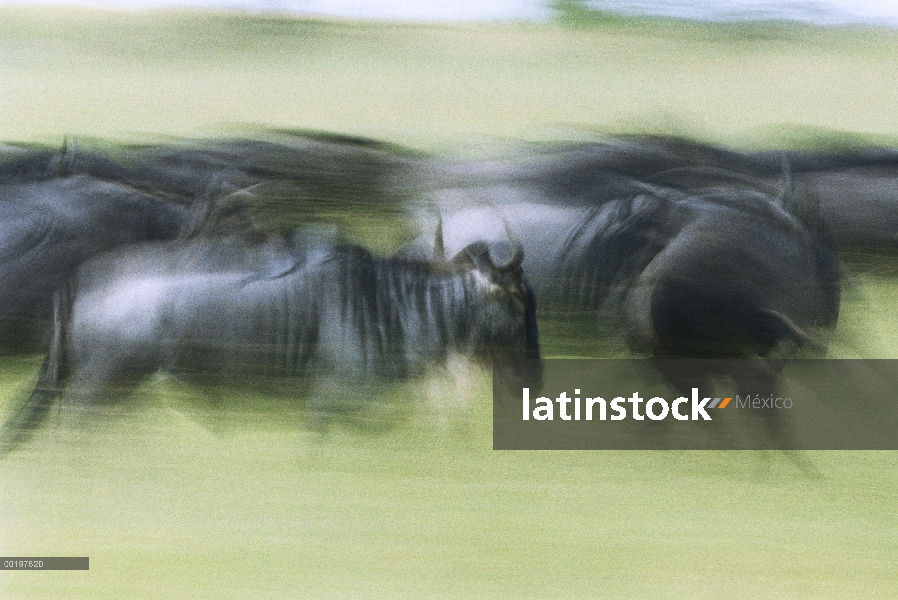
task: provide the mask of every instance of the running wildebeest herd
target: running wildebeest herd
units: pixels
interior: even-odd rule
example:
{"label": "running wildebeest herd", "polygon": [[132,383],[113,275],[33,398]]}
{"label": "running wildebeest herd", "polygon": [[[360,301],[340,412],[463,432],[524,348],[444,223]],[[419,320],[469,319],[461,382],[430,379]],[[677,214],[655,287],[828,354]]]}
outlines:
{"label": "running wildebeest herd", "polygon": [[[361,140],[284,134],[278,141],[243,140],[127,149],[123,158],[68,147],[59,152],[5,147],[0,171],[0,337],[5,354],[44,352],[46,357],[34,392],[11,413],[0,434],[0,451],[10,451],[36,430],[56,400],[82,407],[123,397],[158,370],[189,380],[239,385],[243,378],[285,379],[306,385],[310,421],[324,425],[350,391],[380,381],[404,381],[456,357],[481,362],[496,358],[540,359],[536,305],[597,323],[625,340],[633,355],[661,358],[759,358],[758,367],[775,389],[782,358],[823,354],[838,319],[845,268],[838,253],[853,250],[889,255],[898,250],[898,153],[887,150],[741,153],[674,139],[632,138],[536,151],[516,160],[448,162]],[[329,207],[412,220],[421,232],[388,258],[304,227]],[[523,360],[509,380],[539,388],[541,365]],[[687,387],[680,373],[666,373],[675,389]]]}

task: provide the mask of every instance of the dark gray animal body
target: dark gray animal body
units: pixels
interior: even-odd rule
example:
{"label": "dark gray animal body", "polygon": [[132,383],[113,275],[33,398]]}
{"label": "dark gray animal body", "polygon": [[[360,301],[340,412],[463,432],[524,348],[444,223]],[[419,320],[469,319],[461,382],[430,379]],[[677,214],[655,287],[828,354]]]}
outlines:
{"label": "dark gray animal body", "polygon": [[[156,148],[146,156],[147,171],[180,172],[183,187],[213,172],[226,173],[242,186],[265,179],[277,182],[324,179],[335,170],[353,175],[354,186],[372,198],[394,198],[408,192],[395,186],[397,180],[415,173],[421,194],[448,213],[459,212],[463,227],[455,227],[447,218],[447,240],[453,252],[478,239],[504,239],[506,224],[527,248],[525,270],[540,296],[597,294],[613,300],[639,271],[689,223],[714,203],[693,200],[729,192],[749,198],[749,214],[758,194],[767,198],[759,202],[797,220],[817,237],[826,236],[837,248],[857,244],[886,248],[898,233],[898,210],[888,174],[898,165],[898,153],[882,150],[849,153],[779,152],[742,153],[676,139],[649,137],[623,138],[606,143],[586,144],[530,155],[514,161],[448,163],[401,156],[377,145],[356,140],[310,140],[288,135],[282,143],[235,141],[196,147]],[[570,290],[578,256],[590,253],[594,260],[588,267],[593,277],[579,277],[580,290]],[[757,227],[746,225],[752,218],[731,207],[737,226],[756,234]],[[426,257],[427,249],[409,252]]]}
{"label": "dark gray animal body", "polygon": [[44,168],[34,173],[34,167],[52,165],[53,156],[32,156],[24,161],[2,165],[0,183],[0,343],[6,351],[35,351],[44,349],[42,341],[50,321],[52,294],[83,260],[104,250],[135,242],[176,237],[195,220],[188,207],[124,185],[83,174],[46,175]]}
{"label": "dark gray animal body", "polygon": [[837,250],[855,250],[890,255],[898,254],[898,151],[884,148],[863,148],[841,151],[771,151],[744,153],[673,138],[647,137],[625,137],[609,141],[543,150],[513,160],[486,162],[435,162],[425,169],[420,194],[450,210],[527,202],[563,208],[591,207],[644,193],[647,186],[691,193],[707,189],[738,188],[756,189],[772,196],[780,196],[786,187],[791,191],[789,211],[818,220]]}
{"label": "dark gray animal body", "polygon": [[839,265],[825,239],[821,239],[769,197],[754,192],[730,190],[693,197],[696,209],[682,229],[628,283],[625,310],[634,346],[660,357],[743,358],[793,355],[801,347],[817,351],[825,349],[825,334],[836,325],[840,302]]}
{"label": "dark gray animal body", "polygon": [[[540,358],[533,296],[520,270],[521,255],[475,243],[446,264],[393,258],[375,258],[359,247],[318,243],[270,244],[250,248],[241,242],[196,240],[144,246],[104,255],[82,265],[69,298],[58,301],[55,340],[34,394],[3,428],[3,447],[8,450],[37,426],[62,387],[70,400],[84,405],[120,396],[160,369],[185,378],[235,383],[261,379],[305,379],[312,382],[316,406],[327,409],[336,386],[362,396],[371,382],[405,380],[456,355],[475,360],[497,357],[528,359]],[[510,380],[539,388],[539,366],[525,363]]]}
{"label": "dark gray animal body", "polygon": [[[452,251],[471,239],[518,239],[525,245],[525,267],[541,305],[581,319],[582,327],[589,331],[596,320],[626,339],[635,355],[662,358],[760,358],[765,360],[729,364],[725,373],[691,369],[685,363],[662,374],[687,397],[691,386],[709,387],[720,374],[745,387],[749,383],[772,393],[778,389],[781,360],[803,352],[825,353],[827,335],[836,325],[840,303],[840,266],[820,218],[819,205],[798,203],[789,192],[780,166],[778,190],[751,157],[709,151],[679,163],[660,153],[668,169],[651,171],[659,159],[655,148],[629,147],[599,167],[577,165],[573,179],[567,183],[560,165],[478,185],[472,180],[428,191],[419,213],[424,221],[434,221],[434,205],[441,215],[447,248]],[[771,417],[766,424],[772,439],[786,449],[793,443],[782,421]],[[428,255],[426,236],[405,250],[411,254]],[[740,170],[718,168],[738,158]],[[628,154],[641,159],[630,165],[625,159]]]}
{"label": "dark gray animal body", "polygon": [[357,210],[364,214],[398,216],[401,210],[400,200],[407,194],[405,182],[417,165],[416,160],[401,149],[367,139],[297,132],[276,132],[259,139],[239,139],[215,141],[185,141],[173,144],[131,149],[127,152],[128,177],[132,185],[157,190],[179,197],[192,197],[203,193],[209,181],[216,181],[227,191],[250,190],[245,200],[255,225],[260,228],[288,233],[304,223],[319,222],[321,212]]}
{"label": "dark gray animal body", "polygon": [[[702,177],[692,188],[632,181],[623,196],[593,199],[548,198],[538,187],[495,186],[447,189],[432,194],[440,208],[447,249],[453,250],[471,239],[519,239],[525,247],[525,267],[541,306],[578,320],[579,328],[605,335],[610,331],[624,339],[637,356],[684,359],[658,362],[661,373],[681,394],[688,397],[692,387],[714,389],[717,384],[735,385],[737,390],[756,389],[769,396],[780,391],[781,358],[825,353],[828,334],[837,324],[840,302],[840,265],[824,232],[791,211],[789,198],[772,196],[754,181],[737,174],[724,181]],[[761,415],[769,440],[782,450],[795,448],[786,418],[768,411]],[[428,255],[427,244],[420,241],[404,250],[413,255]],[[794,457],[802,469],[812,471],[801,457]],[[756,359],[752,360],[715,362],[708,359]]]}
{"label": "dark gray animal body", "polygon": [[[547,306],[594,311],[598,318],[617,321],[635,351],[663,356],[742,357],[766,355],[786,338],[801,347],[835,326],[839,305],[839,265],[826,239],[813,232],[776,198],[748,188],[706,189],[692,194],[656,187],[644,187],[639,195],[606,202],[590,208],[531,202],[499,204],[444,213],[443,224],[448,251],[464,245],[470,237],[500,239],[511,236],[523,242],[526,258],[524,265],[539,300]],[[424,243],[405,251],[425,256],[429,251]],[[677,317],[679,323],[658,324]]]}
{"label": "dark gray animal body", "polygon": [[[291,229],[311,217],[325,202],[364,206],[369,210],[389,211],[389,200],[397,196],[393,185],[407,161],[389,148],[366,140],[286,132],[274,137],[278,141],[238,140],[175,143],[167,145],[114,149],[117,161],[101,154],[68,148],[58,151],[0,147],[0,344],[5,352],[44,352],[50,318],[51,294],[81,262],[101,251],[136,242],[190,236],[199,228],[260,237],[259,229]],[[222,196],[252,187],[252,194],[241,194],[238,201],[221,201]]]}

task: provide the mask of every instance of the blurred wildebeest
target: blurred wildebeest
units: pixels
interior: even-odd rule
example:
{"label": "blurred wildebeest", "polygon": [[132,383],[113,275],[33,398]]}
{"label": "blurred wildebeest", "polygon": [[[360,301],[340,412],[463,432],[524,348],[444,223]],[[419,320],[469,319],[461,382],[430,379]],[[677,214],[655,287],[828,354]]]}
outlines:
{"label": "blurred wildebeest", "polygon": [[[174,238],[193,226],[198,216],[187,201],[180,202],[129,186],[122,181],[123,171],[114,163],[100,156],[63,150],[57,153],[32,151],[20,152],[0,165],[0,345],[6,351],[38,351],[50,323],[52,294],[83,260],[101,251],[122,245],[141,241]],[[93,176],[95,170],[109,172],[113,178],[105,179]]]}
{"label": "blurred wildebeest", "polygon": [[898,152],[882,149],[872,149],[847,153],[813,154],[791,152],[784,155],[793,172],[794,196],[798,202],[819,205],[819,220],[826,228],[838,252],[851,251],[870,255],[891,256],[898,254]]}
{"label": "blurred wildebeest", "polygon": [[641,194],[647,185],[688,192],[719,187],[748,187],[776,196],[786,180],[796,209],[810,204],[821,226],[825,228],[837,251],[852,250],[894,255],[898,250],[898,150],[858,147],[841,150],[775,150],[749,153],[730,150],[677,138],[630,136],[604,142],[535,149],[516,159],[501,161],[435,161],[423,167],[421,188],[425,194],[439,190],[441,204],[463,199],[469,206],[501,205],[510,202],[530,202],[567,207],[593,207],[612,200]]}
{"label": "blurred wildebeest", "polygon": [[[113,252],[84,263],[66,294],[56,294],[54,340],[33,395],[3,427],[2,448],[7,451],[38,425],[59,392],[78,406],[121,396],[160,369],[182,378],[238,385],[250,379],[303,380],[312,385],[312,415],[326,415],[347,396],[364,397],[373,383],[408,379],[457,356],[473,360],[500,358],[539,359],[539,347],[534,298],[521,270],[522,250],[507,244],[473,243],[448,260],[417,260],[375,257],[360,247],[300,239],[249,245],[237,239],[199,239],[138,246]],[[538,388],[542,377],[539,362],[518,361],[506,380]]]}
{"label": "blurred wildebeest", "polygon": [[[745,187],[706,189],[696,193],[647,186],[637,195],[607,201],[595,207],[533,202],[508,203],[443,212],[447,249],[462,247],[471,239],[519,239],[524,245],[526,258],[524,267],[541,302],[598,312],[610,319],[618,317],[635,350],[662,356],[727,357],[764,356],[787,339],[797,346],[821,346],[819,333],[835,326],[839,304],[839,264],[826,237],[807,226],[777,198]],[[411,255],[426,256],[431,250],[420,243],[403,250]]]}
{"label": "blurred wildebeest", "polygon": [[[838,253],[858,252],[883,256],[894,256],[898,251],[898,151],[886,148],[860,147],[837,150],[777,150],[743,154],[677,141],[668,144],[694,156],[697,164],[679,166],[653,175],[646,181],[688,189],[695,189],[697,173],[703,172],[706,180],[721,184],[729,177],[737,186],[741,182],[775,195],[784,178],[790,190],[790,210],[818,221],[815,226],[824,230]],[[677,183],[677,176],[685,176],[681,181]]]}
{"label": "blurred wildebeest", "polygon": [[[447,249],[463,247],[469,239],[520,239],[525,248],[525,267],[541,305],[580,320],[585,329],[597,320],[624,339],[636,355],[660,358],[760,358],[743,371],[732,369],[726,373],[737,385],[762,385],[764,392],[777,390],[783,358],[825,351],[828,333],[835,327],[840,307],[840,266],[814,203],[797,201],[791,192],[789,167],[781,161],[779,179],[764,180],[744,166],[730,172],[712,163],[730,160],[724,153],[697,156],[695,165],[641,148],[628,147],[594,172],[595,186],[586,185],[588,168],[577,164],[573,183],[558,176],[565,170],[557,165],[483,183],[464,177],[458,185],[426,190],[418,211],[423,220],[437,221],[434,212],[441,213]],[[663,373],[684,394],[694,385],[708,386],[718,373],[688,372],[685,368]],[[426,256],[430,251],[423,237],[403,250],[411,255]],[[787,446],[789,442],[780,422],[772,419],[768,424],[772,436]],[[633,166],[626,159],[630,154],[642,159]],[[750,164],[750,159],[736,155],[736,159]],[[651,165],[662,159],[666,168]]]}
{"label": "blurred wildebeest", "polygon": [[[634,355],[666,359],[656,363],[663,376],[687,398],[692,387],[711,391],[719,384],[774,397],[781,391],[782,358],[825,353],[829,333],[836,326],[840,304],[840,265],[824,232],[788,210],[789,201],[746,185],[711,186],[692,191],[642,184],[639,193],[589,204],[543,201],[501,202],[449,211],[446,203],[441,205],[448,249],[464,245],[470,236],[478,239],[517,238],[525,245],[525,268],[540,304],[596,336],[596,350],[610,333],[625,341]],[[795,448],[786,415],[760,410],[769,440],[783,450]],[[420,243],[404,250],[412,255],[428,255],[429,249]],[[466,194],[455,189],[448,194],[456,200]],[[812,471],[802,458],[795,457],[800,467]],[[704,359],[748,359],[752,360],[709,361]]]}
{"label": "blurred wildebeest", "polygon": [[[631,136],[602,143],[577,145],[533,152],[517,159],[503,161],[433,162],[420,178],[418,201],[412,205],[426,232],[434,230],[435,212],[443,212],[448,248],[456,250],[472,239],[506,239],[509,231],[524,243],[527,259],[524,266],[539,298],[579,307],[595,307],[597,302],[619,307],[633,283],[634,274],[642,272],[662,249],[695,246],[700,225],[716,214],[721,238],[735,236],[738,242],[720,252],[734,262],[752,246],[752,234],[770,256],[790,256],[788,245],[797,243],[812,249],[820,266],[812,269],[813,261],[803,260],[796,267],[819,276],[826,297],[835,298],[836,265],[832,251],[860,246],[887,252],[893,244],[898,251],[898,152],[878,148],[840,152],[780,151],[742,153],[679,139]],[[412,255],[427,255],[429,232],[405,249]],[[809,319],[806,326],[827,328],[832,318]],[[831,315],[837,300],[828,300],[822,314]],[[754,261],[767,262],[754,250],[748,253]],[[772,228],[782,240],[778,241],[762,231]],[[701,245],[712,246],[703,232]]]}
{"label": "blurred wildebeest", "polygon": [[255,226],[288,234],[302,224],[320,222],[321,215],[341,211],[392,216],[399,214],[405,193],[404,182],[416,166],[416,157],[402,148],[369,139],[320,133],[284,131],[269,132],[261,139],[188,140],[161,145],[128,148],[124,155],[132,185],[154,189],[181,196],[193,196],[202,192],[205,182],[214,179],[233,189],[252,189],[252,196],[247,201]]}
{"label": "blurred wildebeest", "polygon": [[[52,293],[83,260],[101,251],[136,242],[184,237],[201,227],[208,233],[211,219],[221,221],[214,226],[229,232],[293,228],[328,204],[387,212],[404,159],[393,149],[363,139],[283,133],[274,142],[248,139],[182,142],[153,146],[100,148],[115,157],[68,148],[58,151],[0,147],[0,345],[3,351],[32,352],[44,350],[50,319]],[[253,187],[252,194],[242,194],[241,202],[211,203],[212,192],[235,192]]]}

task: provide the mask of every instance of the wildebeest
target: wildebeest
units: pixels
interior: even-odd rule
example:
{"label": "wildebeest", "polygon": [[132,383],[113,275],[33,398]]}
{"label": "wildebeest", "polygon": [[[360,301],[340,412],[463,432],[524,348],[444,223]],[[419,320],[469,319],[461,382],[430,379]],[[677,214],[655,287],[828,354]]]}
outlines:
{"label": "wildebeest", "polygon": [[58,153],[26,152],[0,165],[0,342],[5,350],[39,351],[50,320],[52,294],[84,259],[104,250],[139,241],[174,238],[194,225],[198,214],[191,210],[189,203],[176,201],[134,188],[115,178],[122,175],[121,171],[116,172],[113,179],[103,179],[90,174],[93,168],[115,172],[116,164],[101,157],[87,154],[74,156],[72,151]]}
{"label": "wildebeest", "polygon": [[898,250],[898,150],[870,147],[823,150],[771,150],[756,152],[740,152],[678,138],[631,136],[599,142],[528,149],[522,157],[501,161],[434,161],[422,168],[421,187],[424,194],[439,194],[438,203],[449,203],[462,199],[470,206],[502,205],[513,202],[527,202],[558,207],[590,207],[642,193],[647,185],[687,192],[716,187],[748,187],[776,196],[786,183],[796,206],[811,204],[837,250],[857,250],[894,255]]}
{"label": "wildebeest", "polygon": [[275,131],[260,134],[262,139],[185,140],[167,144],[127,149],[125,161],[132,184],[180,196],[194,196],[202,192],[206,182],[213,179],[224,183],[231,189],[252,189],[249,207],[255,225],[287,234],[298,226],[320,221],[322,212],[353,211],[359,214],[396,215],[401,209],[400,200],[405,194],[404,182],[416,166],[415,158],[408,150],[369,139],[310,132]]}
{"label": "wildebeest", "polygon": [[[305,379],[312,384],[312,414],[326,414],[348,393],[364,397],[372,382],[405,380],[457,355],[473,360],[497,357],[539,359],[539,346],[534,299],[521,270],[522,250],[509,244],[473,243],[448,260],[418,260],[375,257],[360,247],[301,238],[290,241],[275,239],[254,246],[235,239],[198,239],[144,245],[112,252],[88,261],[80,268],[67,293],[56,295],[54,338],[35,391],[2,429],[3,450],[9,450],[36,427],[61,389],[69,402],[85,405],[123,395],[159,369],[186,379],[214,380],[218,384],[263,379]],[[538,362],[522,361],[508,379],[538,388],[541,374]]]}
{"label": "wildebeest", "polygon": [[394,196],[391,184],[404,163],[399,153],[370,141],[284,132],[274,141],[248,139],[182,142],[142,147],[100,147],[107,153],[78,151],[75,144],[57,151],[7,147],[0,148],[0,343],[6,352],[43,352],[50,319],[51,294],[82,261],[101,251],[136,242],[181,237],[194,233],[200,226],[210,231],[209,209],[212,197],[252,187],[253,194],[243,194],[243,204],[231,203],[227,211],[217,204],[215,218],[229,221],[217,224],[222,230],[288,229],[309,218],[326,203],[367,206],[369,211],[389,211],[389,199]]}
{"label": "wildebeest", "polygon": [[[677,139],[633,136],[605,142],[552,149],[509,161],[442,163],[436,160],[421,178],[419,197],[412,207],[425,232],[433,230],[436,212],[442,213],[447,247],[454,251],[474,239],[505,239],[509,233],[524,243],[527,258],[523,267],[541,300],[590,309],[604,308],[621,309],[633,301],[632,286],[645,287],[648,268],[652,274],[679,255],[679,272],[688,266],[703,290],[712,276],[740,289],[747,287],[719,263],[759,270],[767,278],[753,286],[783,298],[764,300],[761,305],[785,318],[780,330],[792,329],[799,338],[809,340],[815,336],[798,335],[797,331],[832,328],[838,309],[839,266],[833,251],[859,243],[883,248],[898,235],[898,152],[877,149],[849,152],[774,151],[743,153]],[[803,316],[790,317],[775,305],[797,294],[797,288],[778,283],[795,280],[800,271],[809,288],[810,306],[793,309]],[[405,248],[410,255],[427,256],[429,232]],[[640,330],[631,309],[626,310],[630,330]],[[752,319],[760,329],[764,320],[758,315]],[[635,346],[646,348],[644,337]]]}
{"label": "wildebeest", "polygon": [[[811,230],[777,198],[745,187],[700,190],[694,193],[646,186],[640,194],[589,207],[527,202],[498,204],[444,212],[443,223],[447,247],[451,250],[465,245],[470,238],[500,239],[509,235],[522,241],[527,258],[524,266],[540,300],[622,317],[634,349],[665,356],[728,357],[764,355],[786,336],[801,347],[818,338],[814,332],[834,327],[839,307],[839,265],[826,238]],[[673,318],[671,303],[683,305],[676,334],[672,322],[659,328],[652,325],[660,319]],[[421,245],[406,249],[411,255],[425,255],[430,251]],[[749,344],[747,329],[753,328],[758,337]],[[699,329],[686,333],[687,320]],[[725,323],[743,332],[735,336]]]}
{"label": "wildebeest", "polygon": [[[441,213],[447,247],[453,251],[473,239],[520,239],[526,251],[525,269],[541,304],[580,319],[585,328],[599,320],[622,337],[637,356],[690,359],[721,358],[759,359],[746,371],[723,372],[739,385],[763,385],[766,391],[777,389],[782,358],[825,352],[828,334],[835,326],[839,315],[841,268],[816,203],[795,198],[788,166],[781,161],[779,180],[760,178],[746,166],[730,171],[705,162],[731,160],[725,153],[699,156],[696,163],[664,159],[666,168],[650,168],[659,156],[631,147],[621,154],[636,154],[644,160],[629,166],[610,161],[595,173],[595,188],[583,187],[588,170],[579,165],[572,183],[558,176],[564,172],[558,164],[504,178],[501,174],[478,185],[477,178],[446,179],[426,192],[416,209],[424,221],[436,222],[435,213]],[[706,386],[719,374],[709,372],[688,372],[685,368],[663,373],[682,392],[695,385]],[[410,255],[426,256],[430,251],[423,237],[405,249]],[[789,444],[780,423],[771,419],[769,432],[782,443]],[[751,157],[735,156],[751,166]]]}

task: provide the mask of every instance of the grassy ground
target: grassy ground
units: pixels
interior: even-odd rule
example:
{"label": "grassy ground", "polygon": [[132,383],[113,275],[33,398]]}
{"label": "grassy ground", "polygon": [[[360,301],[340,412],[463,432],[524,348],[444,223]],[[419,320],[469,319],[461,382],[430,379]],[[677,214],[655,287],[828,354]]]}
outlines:
{"label": "grassy ground", "polygon": [[209,134],[241,124],[329,130],[409,143],[418,148],[490,145],[509,139],[543,140],[582,136],[584,130],[676,133],[731,144],[751,145],[790,142],[836,129],[877,138],[898,139],[896,31],[850,29],[823,30],[805,27],[677,26],[665,21],[626,21],[583,28],[526,24],[486,25],[397,25],[173,12],[113,13],[2,7],[0,11],[0,139],[59,140],[63,134],[119,139]]}
{"label": "grassy ground", "polygon": [[[586,597],[891,598],[898,587],[898,482],[894,452],[809,452],[823,478],[811,480],[787,460],[768,452],[493,452],[488,383],[480,376],[473,418],[440,428],[430,412],[415,413],[384,432],[346,425],[324,439],[301,430],[301,418],[284,399],[243,397],[214,401],[169,380],[150,384],[131,402],[88,422],[68,422],[56,416],[30,445],[0,462],[0,555],[91,557],[89,572],[0,572],[0,598]],[[58,142],[64,134],[131,141],[235,131],[234,123],[325,130],[373,136],[423,149],[501,152],[506,140],[572,139],[604,130],[673,133],[744,146],[855,139],[898,140],[898,63],[894,62],[898,34],[876,30],[702,26],[679,27],[659,21],[606,23],[587,28],[540,25],[388,25],[186,13],[136,14],[1,8],[0,13],[0,140]],[[846,357],[898,357],[898,326],[892,314],[895,277],[870,274],[849,292],[833,354]],[[596,346],[558,315],[544,315],[544,343],[551,356],[611,353],[614,345]],[[0,362],[2,410],[28,393],[41,357],[25,357]],[[423,396],[423,384],[399,392],[412,403]]]}

